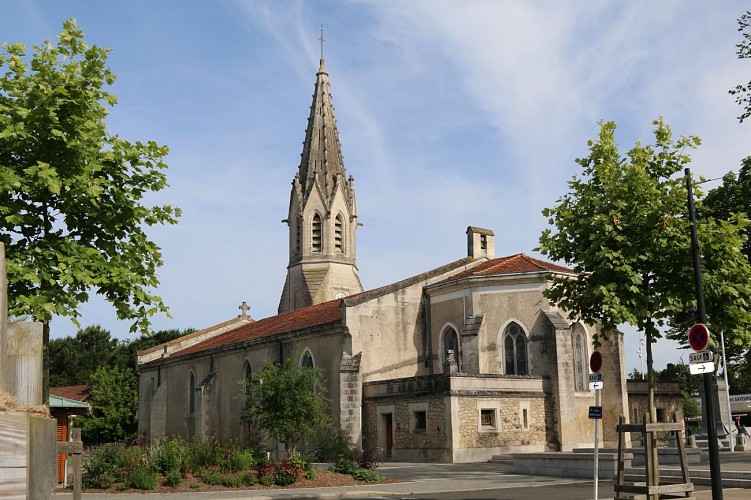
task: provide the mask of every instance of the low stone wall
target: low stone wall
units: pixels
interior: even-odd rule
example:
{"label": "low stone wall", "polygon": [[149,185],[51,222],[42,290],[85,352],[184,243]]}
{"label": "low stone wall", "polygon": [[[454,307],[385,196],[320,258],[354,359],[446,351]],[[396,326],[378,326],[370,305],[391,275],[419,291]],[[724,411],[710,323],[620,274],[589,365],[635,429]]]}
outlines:
{"label": "low stone wall", "polygon": [[3,488],[0,494],[3,498],[41,500],[50,498],[57,481],[57,460],[56,419],[23,412],[0,412],[0,482]]}
{"label": "low stone wall", "polygon": [[[594,453],[580,452],[548,452],[544,453],[512,454],[514,469],[516,473],[552,476],[586,478],[592,478],[594,474]],[[611,452],[600,452],[598,456],[598,478],[603,479],[616,479],[618,466],[618,454]],[[632,456],[627,452],[625,468],[630,467]]]}
{"label": "low stone wall", "polygon": [[[658,448],[658,460],[661,465],[671,465],[680,464],[679,450],[676,448]],[[687,463],[701,463],[701,449],[686,447],[685,450]],[[632,464],[635,466],[641,466],[645,465],[644,452],[644,448],[635,448],[627,450],[632,453],[634,458]]]}

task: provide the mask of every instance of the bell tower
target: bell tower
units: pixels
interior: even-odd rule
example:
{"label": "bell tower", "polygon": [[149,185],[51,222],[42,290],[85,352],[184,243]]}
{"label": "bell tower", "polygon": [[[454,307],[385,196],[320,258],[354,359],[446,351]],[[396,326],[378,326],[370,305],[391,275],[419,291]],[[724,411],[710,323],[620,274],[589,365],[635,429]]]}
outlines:
{"label": "bell tower", "polygon": [[280,314],[363,291],[356,264],[356,230],[358,226],[353,176],[347,177],[343,161],[330,90],[330,86],[322,52],[299,167],[292,183],[288,218],[284,220],[289,229],[289,259],[288,270],[278,310]]}

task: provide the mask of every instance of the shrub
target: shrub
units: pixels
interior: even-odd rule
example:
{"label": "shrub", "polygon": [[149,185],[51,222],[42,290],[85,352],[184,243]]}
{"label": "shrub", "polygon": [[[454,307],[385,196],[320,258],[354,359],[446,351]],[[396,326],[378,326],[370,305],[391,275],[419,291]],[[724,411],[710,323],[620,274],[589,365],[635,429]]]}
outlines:
{"label": "shrub", "polygon": [[247,450],[243,451],[236,451],[230,455],[229,462],[231,470],[236,471],[242,471],[247,470],[252,468],[256,465],[256,461],[251,451]]}
{"label": "shrub", "polygon": [[138,465],[131,470],[130,474],[126,477],[124,482],[126,487],[138,489],[149,490],[156,488],[158,473],[152,470],[148,467],[144,465]]}
{"label": "shrub", "polygon": [[182,474],[178,471],[173,470],[168,472],[164,477],[162,485],[169,487],[174,487],[180,485],[182,481]]}
{"label": "shrub", "polygon": [[244,486],[252,486],[256,484],[256,474],[252,471],[247,470],[239,473],[240,483]]}
{"label": "shrub", "polygon": [[199,489],[201,486],[201,484],[196,482],[197,483],[191,483],[189,487],[192,489]]}
{"label": "shrub", "polygon": [[352,473],[353,478],[370,483],[377,483],[383,481],[385,477],[380,473],[374,470],[363,468],[356,468]]}
{"label": "shrub", "polygon": [[339,458],[335,463],[329,470],[337,473],[346,474],[352,474],[357,467],[351,459],[345,458]]}
{"label": "shrub", "polygon": [[218,442],[212,439],[206,440],[195,437],[190,444],[189,449],[191,468],[194,473],[203,468],[218,466],[223,467],[226,462],[224,451]]}
{"label": "shrub", "polygon": [[308,446],[314,450],[315,461],[324,462],[332,462],[340,458],[349,456],[352,445],[350,438],[344,430],[333,425],[328,425],[317,430]]}
{"label": "shrub", "polygon": [[85,488],[109,488],[115,483],[123,480],[123,471],[130,466],[125,447],[119,444],[111,443],[102,446],[90,454],[83,463],[82,486]]}
{"label": "shrub", "polygon": [[239,475],[231,473],[227,473],[222,475],[222,484],[227,487],[238,487],[241,485],[241,481]]}
{"label": "shrub", "polygon": [[200,469],[200,476],[204,483],[211,485],[218,485],[222,484],[224,479],[224,475],[220,472],[216,470],[208,469]]}
{"label": "shrub", "polygon": [[150,455],[153,461],[153,467],[159,472],[165,475],[172,471],[176,471],[182,473],[187,471],[191,457],[189,446],[182,438],[178,437],[168,438],[155,442],[152,446]]}
{"label": "shrub", "polygon": [[310,480],[312,480],[316,478],[316,474],[314,470],[313,469],[309,469],[304,472],[304,478]]}
{"label": "shrub", "polygon": [[264,486],[271,486],[275,483],[275,479],[274,475],[265,474],[261,474],[260,476],[259,474],[259,484],[263,485]]}

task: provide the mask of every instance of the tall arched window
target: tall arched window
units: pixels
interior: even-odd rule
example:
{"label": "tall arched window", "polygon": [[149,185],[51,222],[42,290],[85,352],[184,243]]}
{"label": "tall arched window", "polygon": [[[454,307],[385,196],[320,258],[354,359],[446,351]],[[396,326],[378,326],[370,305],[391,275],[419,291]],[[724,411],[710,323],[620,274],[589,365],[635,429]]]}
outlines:
{"label": "tall arched window", "polygon": [[311,352],[308,350],[306,350],[301,357],[300,364],[301,368],[313,368],[315,365]]}
{"label": "tall arched window", "polygon": [[252,389],[252,368],[248,360],[246,360],[243,365],[243,377],[244,389],[246,398],[246,402],[248,401],[251,395]]}
{"label": "tall arched window", "polygon": [[320,214],[316,213],[313,218],[312,223],[312,248],[313,252],[322,252],[322,224]]}
{"label": "tall arched window", "polygon": [[344,251],[344,226],[342,214],[338,214],[335,220],[335,248],[336,252],[343,253]]}
{"label": "tall arched window", "polygon": [[453,351],[458,370],[461,371],[461,360],[458,335],[456,331],[453,327],[449,326],[444,331],[442,339],[442,352],[443,366],[448,362],[448,352],[449,350]]}
{"label": "tall arched window", "polygon": [[295,253],[299,255],[302,249],[302,241],[301,232],[302,220],[298,218],[295,224],[295,241],[294,245]]}
{"label": "tall arched window", "polygon": [[574,355],[574,383],[576,391],[585,391],[585,378],[587,378],[588,373],[585,367],[587,366],[587,351],[585,341],[585,334],[581,325],[576,324],[573,341]]}
{"label": "tall arched window", "polygon": [[504,373],[508,375],[528,375],[527,356],[527,341],[525,333],[517,323],[510,323],[505,329],[503,337],[504,361]]}
{"label": "tall arched window", "polygon": [[191,414],[195,413],[195,394],[196,390],[195,383],[195,376],[193,372],[194,371],[190,371],[188,379],[188,383],[187,387],[188,393],[188,413]]}

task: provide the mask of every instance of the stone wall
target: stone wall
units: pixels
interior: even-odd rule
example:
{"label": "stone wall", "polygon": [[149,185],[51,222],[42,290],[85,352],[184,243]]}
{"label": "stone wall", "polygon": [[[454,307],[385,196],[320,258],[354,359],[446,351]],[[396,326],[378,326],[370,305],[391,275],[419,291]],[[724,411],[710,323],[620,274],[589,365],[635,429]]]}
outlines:
{"label": "stone wall", "polygon": [[[545,398],[543,394],[497,397],[486,397],[480,398],[466,397],[459,399],[460,427],[460,447],[465,448],[490,448],[497,447],[510,451],[531,446],[544,447],[547,439],[546,426],[547,415],[546,411]],[[488,428],[484,429],[480,422],[482,409],[497,411],[498,422],[495,429]]]}
{"label": "stone wall", "polygon": [[[396,461],[474,462],[488,460],[495,454],[522,451],[544,451],[550,447],[548,443],[556,441],[555,426],[548,423],[554,419],[554,405],[546,389],[548,382],[538,377],[454,374],[418,377],[366,383],[363,389],[363,411],[365,446],[378,449],[378,453]],[[418,413],[424,413],[424,423],[416,425]],[[392,445],[390,457],[388,457],[388,445]]]}

